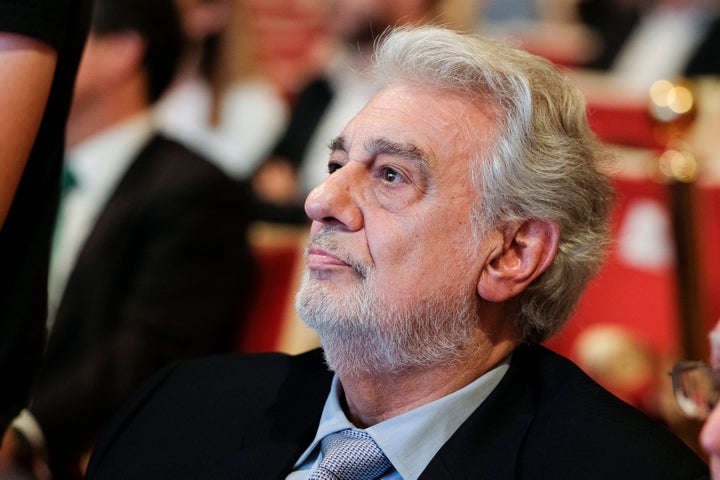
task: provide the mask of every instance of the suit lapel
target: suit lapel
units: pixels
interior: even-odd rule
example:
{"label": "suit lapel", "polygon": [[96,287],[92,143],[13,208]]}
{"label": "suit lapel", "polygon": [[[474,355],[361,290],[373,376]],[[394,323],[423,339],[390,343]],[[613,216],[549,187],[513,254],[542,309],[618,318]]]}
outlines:
{"label": "suit lapel", "polygon": [[100,245],[108,238],[112,238],[124,229],[118,229],[118,225],[123,226],[127,225],[127,218],[133,215],[135,211],[141,211],[143,207],[142,199],[146,194],[148,183],[153,182],[152,178],[154,165],[160,157],[161,147],[161,138],[156,136],[146,146],[141,149],[136,158],[132,160],[127,170],[118,183],[115,189],[108,198],[106,203],[99,213],[94,226],[90,233],[78,259],[78,265],[85,256],[85,250],[91,252]]}
{"label": "suit lapel", "polygon": [[332,375],[325,366],[320,348],[298,356],[291,370],[275,396],[276,400],[266,411],[271,424],[269,434],[260,441],[251,434],[244,438],[244,443],[240,457],[240,462],[236,462],[237,472],[234,478],[256,479],[260,478],[281,480],[287,476],[296,462],[315,436],[325,402],[330,390]]}
{"label": "suit lapel", "polygon": [[[108,259],[107,252],[121,251],[129,242],[128,238],[135,233],[128,228],[128,219],[138,210],[142,208],[137,200],[145,195],[144,185],[147,181],[149,163],[146,158],[151,146],[157,143],[157,138],[142,149],[137,158],[132,161],[125,174],[100,210],[94,224],[80,249],[75,265],[67,280],[67,284],[58,309],[52,334],[48,341],[48,356],[54,356],[55,352],[66,349],[71,339],[77,337],[78,328],[93,328],[86,325],[81,327],[77,323],[77,309],[87,309],[87,302],[93,300],[88,298],[87,286],[78,279],[93,277],[82,275],[84,271],[96,272],[99,263],[107,269],[104,260]],[[116,270],[106,271],[105,275],[120,275]],[[93,322],[101,322],[108,319],[100,319],[94,318]]]}
{"label": "suit lapel", "polygon": [[[420,477],[421,480],[437,480],[469,478],[515,479],[519,454],[527,431],[535,416],[535,402],[530,383],[519,363],[527,361],[525,349],[520,347],[506,375],[493,392],[448,441],[432,460]],[[269,438],[259,442],[250,435],[245,438],[241,454],[233,459],[229,470],[234,472],[232,478],[250,478],[284,479],[296,461],[314,437],[328,392],[333,374],[323,369],[320,349],[301,356],[301,367],[290,372],[277,394],[276,402],[266,411],[273,422]]]}
{"label": "suit lapel", "polygon": [[447,442],[432,460],[420,477],[425,480],[439,480],[461,478],[477,478],[512,479],[516,478],[517,459],[523,444],[525,435],[534,417],[535,407],[531,389],[522,372],[517,366],[515,357],[510,368],[501,382],[491,394]]}
{"label": "suit lapel", "polygon": [[[118,183],[115,189],[109,196],[105,204],[98,213],[96,220],[79,252],[74,270],[68,279],[67,292],[76,291],[72,287],[75,282],[76,271],[81,271],[85,269],[96,270],[96,263],[98,258],[106,258],[106,252],[116,250],[119,245],[124,245],[127,238],[135,233],[128,229],[129,219],[143,208],[141,199],[145,197],[147,188],[145,186],[151,179],[153,165],[158,157],[157,151],[161,143],[161,137],[155,136],[146,146],[141,149],[136,158],[132,160],[127,170]],[[58,313],[62,313],[62,304]]]}
{"label": "suit lapel", "polygon": [[204,478],[211,478],[215,480],[243,480],[268,479],[283,480],[290,473],[295,462],[303,452],[314,436],[316,425],[312,429],[312,433],[306,444],[303,436],[293,438],[256,440],[249,437],[244,438],[242,443],[234,445],[232,451],[228,451],[223,461],[215,463],[211,468],[203,467]]}

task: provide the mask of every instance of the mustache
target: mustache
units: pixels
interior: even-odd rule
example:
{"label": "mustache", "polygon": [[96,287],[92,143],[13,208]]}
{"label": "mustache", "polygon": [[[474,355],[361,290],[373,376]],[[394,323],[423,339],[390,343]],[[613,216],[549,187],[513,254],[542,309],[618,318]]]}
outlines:
{"label": "mustache", "polygon": [[337,258],[348,265],[360,278],[364,279],[368,277],[370,273],[370,266],[353,258],[351,255],[340,246],[337,232],[329,229],[324,229],[317,232],[309,239],[305,248],[305,254],[307,255],[309,249],[314,247],[324,249]]}

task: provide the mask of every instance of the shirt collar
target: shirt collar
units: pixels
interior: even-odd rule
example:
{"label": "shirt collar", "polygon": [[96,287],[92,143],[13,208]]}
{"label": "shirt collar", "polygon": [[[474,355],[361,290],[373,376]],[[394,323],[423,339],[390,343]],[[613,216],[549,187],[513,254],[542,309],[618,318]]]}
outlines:
{"label": "shirt collar", "polygon": [[67,158],[68,166],[77,180],[78,189],[94,192],[112,192],[116,184],[123,175],[139,151],[147,142],[154,132],[154,124],[150,112],[144,112],[99,133],[87,139],[68,151]]}
{"label": "shirt collar", "polygon": [[[417,479],[439,450],[454,433],[493,391],[508,370],[511,356],[508,356],[497,366],[466,386],[446,396],[405,413],[367,428],[366,430],[384,452],[403,479]],[[326,401],[315,438],[297,462],[296,466],[302,465],[315,450],[324,436],[348,428],[355,428],[347,418],[341,407],[342,386],[336,374],[332,382],[331,390]]]}

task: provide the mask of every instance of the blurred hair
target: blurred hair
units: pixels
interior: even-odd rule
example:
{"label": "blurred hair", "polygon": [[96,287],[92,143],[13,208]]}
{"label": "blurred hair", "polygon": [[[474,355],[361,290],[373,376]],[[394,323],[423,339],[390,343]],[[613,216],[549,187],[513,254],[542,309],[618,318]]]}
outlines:
{"label": "blurred hair", "polygon": [[538,219],[554,222],[559,227],[560,239],[557,256],[551,266],[520,295],[520,309],[514,322],[524,341],[539,342],[554,334],[564,325],[588,282],[600,269],[610,238],[609,220],[615,195],[609,178],[599,167],[611,158],[589,128],[584,97],[551,63],[505,43],[428,26],[413,29],[401,28],[386,33],[381,39],[376,53],[375,72],[383,83],[400,82],[429,84],[439,88],[459,91],[497,122],[494,132],[477,131],[478,138],[489,137],[493,146],[479,151],[471,160],[471,173],[478,190],[478,200],[472,218],[478,235],[506,224]]}
{"label": "blurred hair", "polygon": [[93,33],[99,35],[126,32],[136,32],[141,36],[145,44],[143,63],[148,79],[148,97],[153,102],[158,99],[166,89],[174,77],[179,62],[184,40],[175,0],[95,0],[92,28]]}

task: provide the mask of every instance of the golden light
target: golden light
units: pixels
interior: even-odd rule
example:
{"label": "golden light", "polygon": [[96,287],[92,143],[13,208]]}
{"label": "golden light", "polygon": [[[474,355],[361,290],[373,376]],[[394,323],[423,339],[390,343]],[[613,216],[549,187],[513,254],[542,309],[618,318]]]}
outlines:
{"label": "golden light", "polygon": [[696,117],[696,105],[695,90],[691,81],[681,78],[676,81],[658,80],[651,85],[649,92],[649,102],[648,109],[654,124],[654,135],[660,145],[667,145],[679,138],[683,138],[691,127]]}
{"label": "golden light", "polygon": [[659,107],[666,107],[671,104],[674,93],[674,86],[669,80],[658,80],[651,85],[650,90],[650,98],[652,103]]}
{"label": "golden light", "polygon": [[688,112],[692,109],[694,102],[693,93],[687,87],[680,85],[673,87],[672,91],[673,91],[672,99],[668,106],[674,112],[678,114],[683,114]]}
{"label": "golden light", "polygon": [[696,178],[698,169],[698,163],[693,154],[685,150],[679,150],[671,149],[664,152],[658,160],[658,167],[660,171],[666,178],[675,180],[686,183],[691,182]]}

